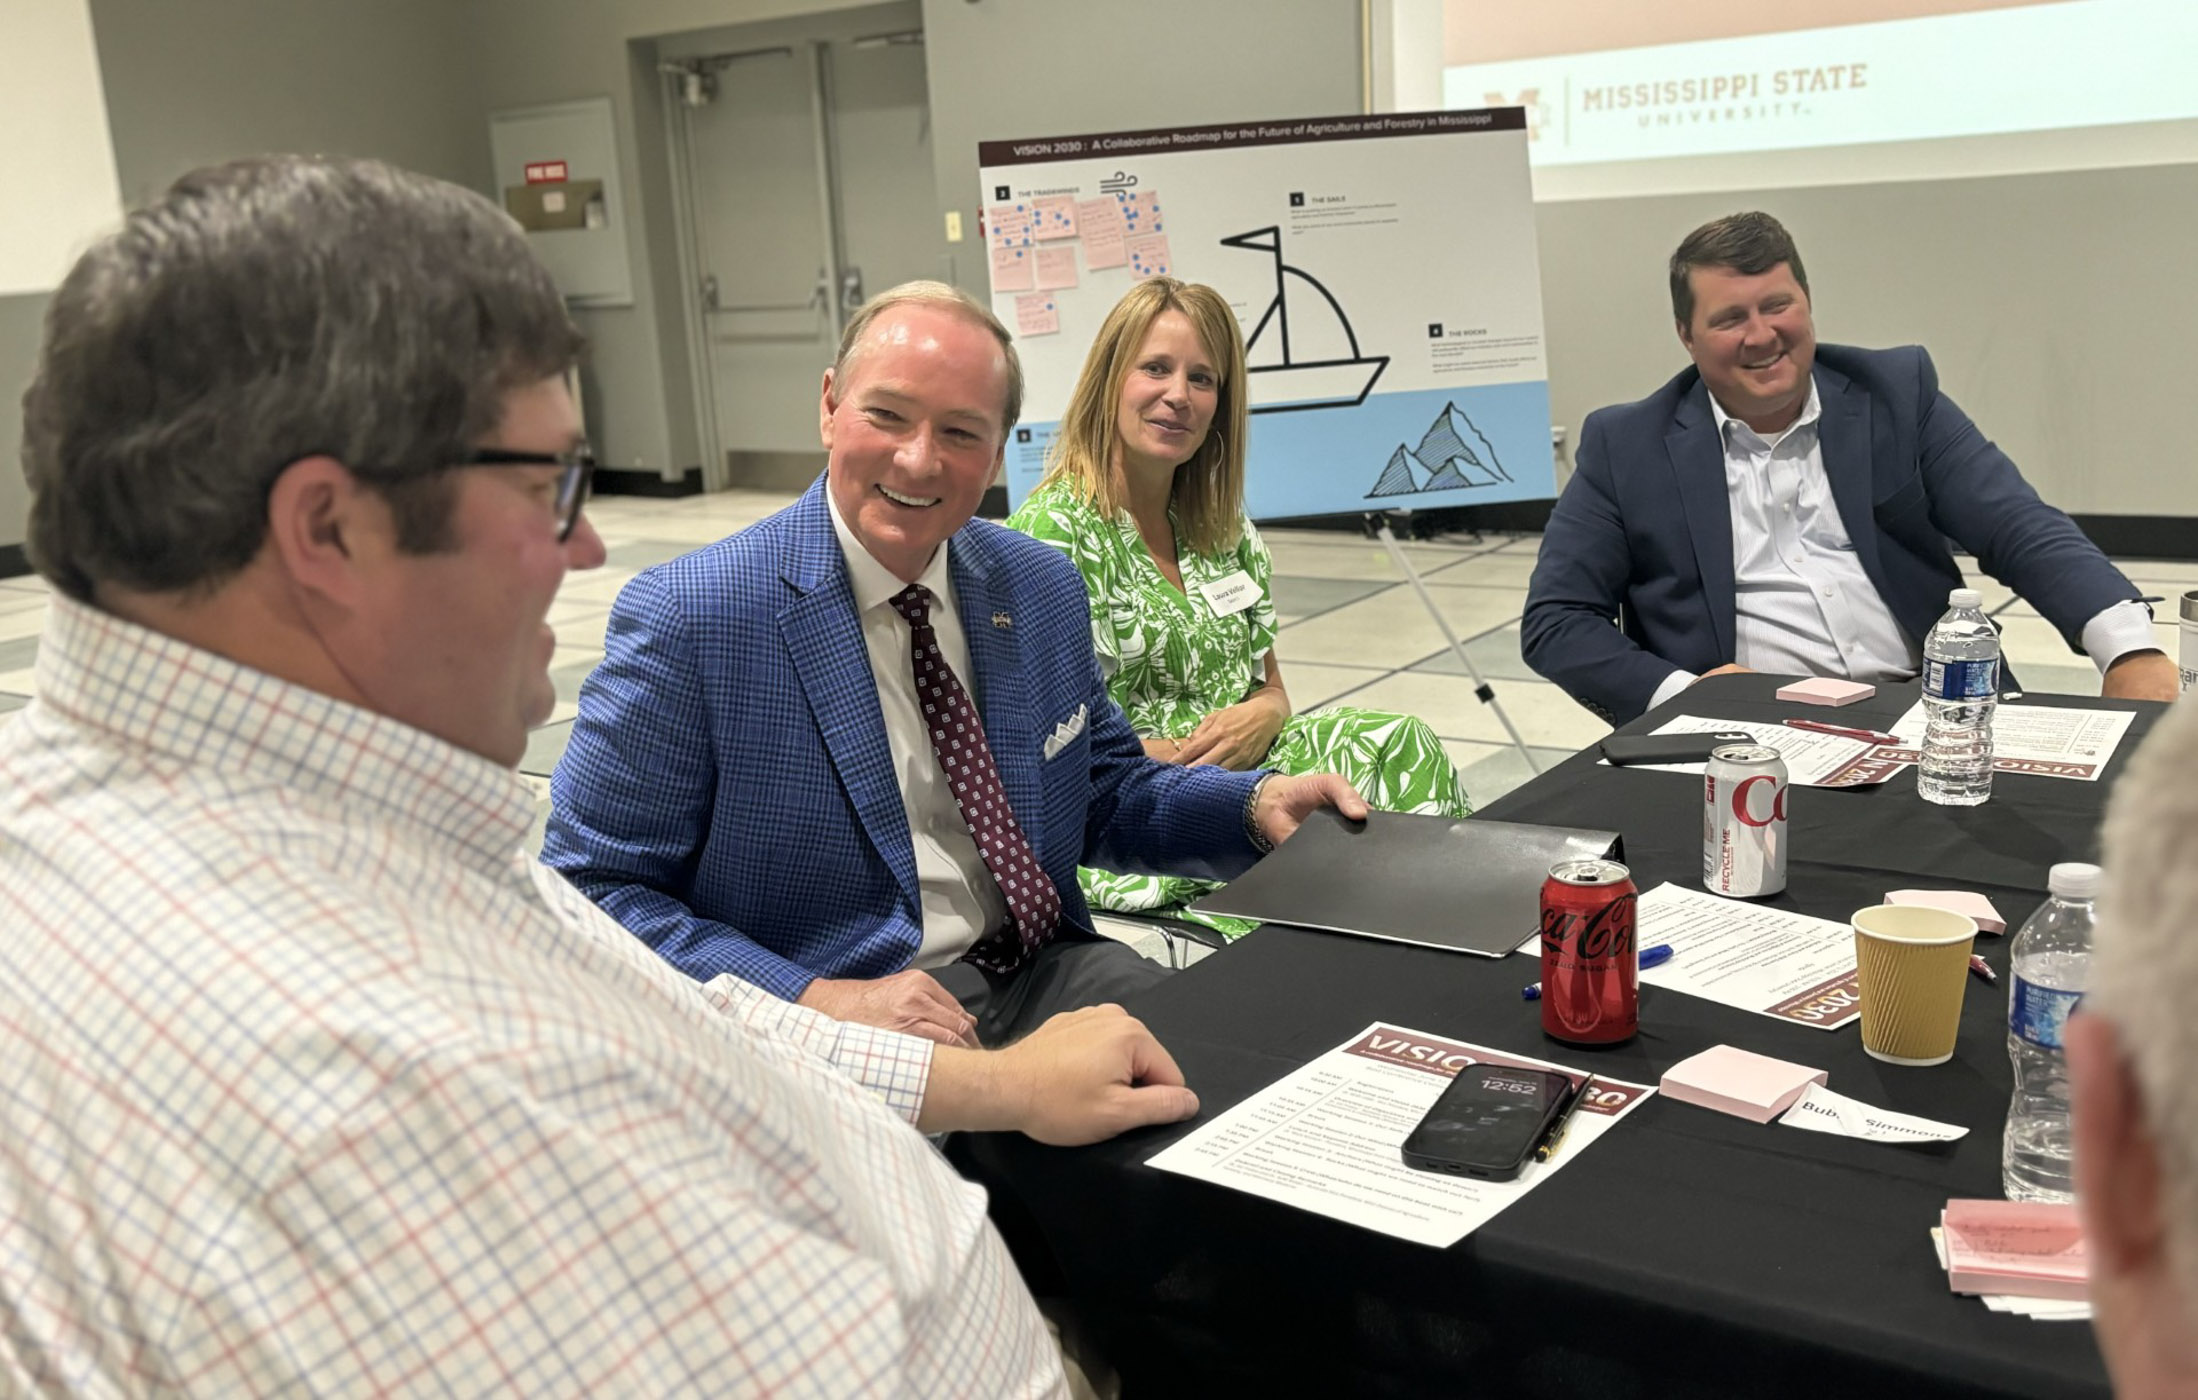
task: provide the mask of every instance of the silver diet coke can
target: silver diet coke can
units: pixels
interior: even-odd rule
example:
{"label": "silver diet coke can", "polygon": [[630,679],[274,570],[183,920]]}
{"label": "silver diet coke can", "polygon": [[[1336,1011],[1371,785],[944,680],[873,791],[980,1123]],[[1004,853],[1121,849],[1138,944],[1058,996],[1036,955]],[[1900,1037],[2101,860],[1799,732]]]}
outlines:
{"label": "silver diet coke can", "polygon": [[1788,773],[1778,750],[1757,744],[1733,744],[1713,750],[1705,772],[1703,880],[1709,891],[1730,897],[1751,898],[1776,894],[1786,887]]}

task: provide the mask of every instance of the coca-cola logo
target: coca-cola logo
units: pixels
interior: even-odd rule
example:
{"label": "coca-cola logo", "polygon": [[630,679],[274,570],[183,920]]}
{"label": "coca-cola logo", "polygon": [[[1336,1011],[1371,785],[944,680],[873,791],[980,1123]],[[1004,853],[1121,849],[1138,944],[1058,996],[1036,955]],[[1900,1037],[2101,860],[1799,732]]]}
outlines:
{"label": "coca-cola logo", "polygon": [[[1786,803],[1788,787],[1767,774],[1744,778],[1733,787],[1732,808],[1735,818],[1744,825],[1760,827],[1787,820]],[[1761,818],[1755,815],[1751,789],[1760,784],[1772,784],[1776,794],[1765,804],[1770,809]]]}
{"label": "coca-cola logo", "polygon": [[1636,894],[1627,893],[1592,911],[1586,913],[1553,907],[1543,909],[1541,935],[1544,949],[1561,955],[1568,951],[1580,960],[1595,961],[1626,956],[1634,950],[1636,923]]}

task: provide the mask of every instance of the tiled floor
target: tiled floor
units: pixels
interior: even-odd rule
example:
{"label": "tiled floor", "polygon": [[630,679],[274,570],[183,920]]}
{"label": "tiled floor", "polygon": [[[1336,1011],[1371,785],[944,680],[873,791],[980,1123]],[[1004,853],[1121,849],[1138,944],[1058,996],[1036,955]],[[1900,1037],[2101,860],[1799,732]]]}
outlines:
{"label": "tiled floor", "polygon": [[[1499,716],[1474,697],[1474,684],[1382,544],[1331,532],[1264,531],[1275,560],[1274,595],[1283,624],[1279,646],[1290,694],[1301,709],[1338,700],[1417,713],[1431,724],[1461,767],[1476,804],[1492,801],[1530,777],[1526,760],[1508,742]],[[581,682],[602,656],[604,628],[619,589],[639,570],[718,539],[785,505],[790,495],[738,491],[673,501],[602,497],[588,507],[609,551],[605,568],[569,577],[549,615],[560,641],[552,667],[560,705],[532,738],[522,766],[546,801],[546,777],[565,748]],[[1518,652],[1518,623],[1539,537],[1492,536],[1407,545],[1405,552],[1472,661],[1493,682],[1499,703],[1544,767],[1602,736],[1608,727],[1524,667]],[[1980,580],[1988,606],[2003,623],[2006,655],[2027,689],[2096,695],[2099,677],[2087,661],[2073,655],[2034,610],[1988,579]],[[34,659],[45,612],[45,588],[34,576],[0,580],[0,713],[20,708],[32,692]],[[2146,593],[2172,597],[2198,584],[2198,564],[2123,561],[2122,567]],[[2175,653],[2174,628],[2156,627],[2163,649]]]}

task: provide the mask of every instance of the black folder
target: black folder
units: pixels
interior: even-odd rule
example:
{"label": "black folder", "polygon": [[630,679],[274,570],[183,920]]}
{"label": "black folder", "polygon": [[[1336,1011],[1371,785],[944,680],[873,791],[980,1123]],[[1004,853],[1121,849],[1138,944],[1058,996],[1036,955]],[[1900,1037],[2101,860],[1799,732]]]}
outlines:
{"label": "black folder", "polygon": [[1374,811],[1357,824],[1324,807],[1313,814],[1295,834],[1241,877],[1191,906],[1205,912],[1492,956],[1508,955],[1538,931],[1540,890],[1552,866],[1567,859],[1623,856],[1622,839],[1616,832]]}

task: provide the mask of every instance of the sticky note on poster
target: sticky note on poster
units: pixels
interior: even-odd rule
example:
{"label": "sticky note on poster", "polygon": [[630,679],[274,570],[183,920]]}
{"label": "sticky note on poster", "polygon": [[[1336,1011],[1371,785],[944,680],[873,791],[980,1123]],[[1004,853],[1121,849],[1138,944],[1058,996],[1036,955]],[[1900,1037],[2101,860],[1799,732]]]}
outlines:
{"label": "sticky note on poster", "polygon": [[1033,336],[1059,333],[1060,325],[1055,299],[1049,294],[1041,292],[1019,295],[1015,299],[1016,332],[1021,336]]}
{"label": "sticky note on poster", "polygon": [[996,204],[987,209],[987,233],[991,248],[997,249],[1026,246],[1033,241],[1034,218],[1030,206],[1022,204]]}
{"label": "sticky note on poster", "polygon": [[1156,191],[1147,190],[1136,194],[1123,194],[1117,197],[1128,235],[1133,236],[1164,233],[1159,199]]}
{"label": "sticky note on poster", "polygon": [[1032,200],[1033,227],[1034,235],[1040,241],[1074,238],[1078,235],[1077,201],[1071,196],[1045,196]]}
{"label": "sticky note on poster", "polygon": [[1020,247],[1008,248],[996,248],[991,251],[991,284],[994,292],[1026,292],[1035,289],[1035,262],[1030,249]]}
{"label": "sticky note on poster", "polygon": [[1042,291],[1077,287],[1079,281],[1076,246],[1072,243],[1065,246],[1041,246],[1036,249],[1036,288]]}
{"label": "sticky note on poster", "polygon": [[1077,218],[1087,266],[1095,271],[1123,266],[1127,262],[1126,226],[1118,200],[1110,196],[1103,196],[1097,199],[1077,202]]}
{"label": "sticky note on poster", "polygon": [[1166,235],[1131,236],[1126,243],[1130,270],[1136,277],[1141,278],[1172,274],[1172,262]]}

